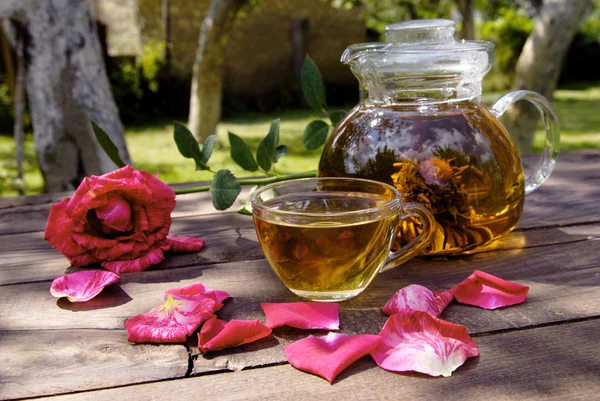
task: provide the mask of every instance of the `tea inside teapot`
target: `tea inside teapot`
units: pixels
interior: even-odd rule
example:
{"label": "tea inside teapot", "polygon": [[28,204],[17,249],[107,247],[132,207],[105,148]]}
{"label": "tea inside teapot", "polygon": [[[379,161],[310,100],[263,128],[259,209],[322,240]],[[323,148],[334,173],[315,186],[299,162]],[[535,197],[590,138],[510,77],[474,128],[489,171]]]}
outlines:
{"label": "tea inside teapot", "polygon": [[[436,221],[435,233],[427,255],[451,255],[472,253],[514,228],[522,213],[525,193],[533,190],[545,180],[552,170],[557,150],[550,146],[535,173],[525,181],[519,153],[513,140],[497,118],[512,102],[523,99],[535,102],[544,113],[545,121],[556,122],[553,111],[541,96],[529,91],[512,91],[497,102],[498,106],[490,111],[481,104],[481,81],[491,64],[493,44],[487,41],[454,41],[454,22],[445,20],[421,20],[391,25],[385,30],[390,43],[351,45],[342,56],[342,61],[349,64],[360,82],[361,100],[335,128],[324,148],[317,175],[370,178],[394,185],[401,192],[404,202],[420,202],[432,212]],[[421,222],[415,219],[404,219],[397,230],[397,248],[412,241],[421,233]],[[558,134],[557,127],[549,126],[550,143]]]}
{"label": "tea inside teapot", "polygon": [[[517,150],[503,128],[486,109],[476,104],[466,102],[461,104],[445,105],[425,115],[415,107],[385,106],[372,106],[358,107],[336,129],[335,146],[326,146],[319,167],[319,175],[370,178],[391,184],[401,192],[404,202],[419,202],[428,207],[436,219],[435,233],[428,253],[437,255],[466,253],[486,244],[515,227],[521,215],[524,201],[524,179]],[[397,237],[398,247],[410,242],[422,231],[418,220],[406,219],[399,225]]]}

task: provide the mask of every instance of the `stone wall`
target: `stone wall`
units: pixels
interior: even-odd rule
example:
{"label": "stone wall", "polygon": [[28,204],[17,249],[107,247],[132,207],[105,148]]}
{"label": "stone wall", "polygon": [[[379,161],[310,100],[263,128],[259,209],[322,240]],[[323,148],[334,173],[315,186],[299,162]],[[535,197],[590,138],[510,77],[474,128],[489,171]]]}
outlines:
{"label": "stone wall", "polygon": [[[350,103],[356,99],[356,81],[347,67],[338,62],[343,51],[349,44],[365,42],[366,30],[358,10],[334,9],[327,0],[263,0],[260,5],[235,22],[227,49],[225,69],[225,104],[237,109],[246,107],[264,109],[290,104],[297,98],[298,81],[294,71],[292,29],[295,20],[305,19],[304,48],[315,61],[322,72],[332,103]],[[200,24],[208,10],[210,0],[171,0],[172,67],[176,73],[183,76],[190,76],[197,45]],[[139,0],[139,13],[142,41],[162,40],[161,0]]]}

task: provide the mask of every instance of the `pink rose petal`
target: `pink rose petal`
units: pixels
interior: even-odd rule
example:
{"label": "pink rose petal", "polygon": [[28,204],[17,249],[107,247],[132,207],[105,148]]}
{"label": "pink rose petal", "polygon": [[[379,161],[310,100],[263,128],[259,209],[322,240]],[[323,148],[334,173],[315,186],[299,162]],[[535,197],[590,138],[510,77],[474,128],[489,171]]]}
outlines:
{"label": "pink rose petal", "polygon": [[123,197],[116,193],[109,193],[106,197],[106,204],[96,208],[95,211],[97,218],[100,220],[103,231],[108,234],[111,233],[111,229],[122,232],[131,230],[133,227],[133,222],[131,219],[132,214],[130,205]]}
{"label": "pink rose petal", "polygon": [[204,321],[212,316],[216,301],[210,298],[204,298],[198,301],[175,299],[171,296],[168,296],[167,300],[147,313],[134,316],[125,322],[125,326],[128,332],[128,341],[139,343],[147,342],[154,343],[172,343],[185,342],[187,336],[191,335]]}
{"label": "pink rose petal", "polygon": [[120,277],[112,272],[97,270],[90,270],[86,271],[80,271],[56,278],[51,284],[50,293],[57,298],[65,297],[72,302],[84,302],[93,298],[97,295],[107,286],[120,281]]}
{"label": "pink rose petal", "polygon": [[203,353],[229,348],[253,342],[265,337],[271,334],[272,330],[257,320],[248,321],[240,320],[232,320],[228,322],[220,320],[214,316],[203,325],[198,337],[199,350]]}
{"label": "pink rose petal", "polygon": [[456,290],[457,289],[453,288],[445,291],[436,291],[433,293],[440,312],[440,315],[443,311],[454,298]]}
{"label": "pink rose petal", "polygon": [[320,329],[337,330],[339,327],[339,317],[338,312],[340,304],[334,303],[304,302],[298,302],[294,303],[261,303],[261,306],[265,313],[266,317],[266,325],[271,328],[285,325],[301,329]]}
{"label": "pink rose petal", "polygon": [[390,316],[380,333],[382,340],[379,344],[371,353],[377,364],[384,369],[398,372],[413,371],[435,376],[450,376],[453,371],[464,363],[467,358],[478,355],[478,349],[464,326],[457,325],[434,317],[428,313],[420,311],[411,311],[406,313],[398,313]]}
{"label": "pink rose petal", "polygon": [[229,293],[219,290],[214,290],[207,287],[200,283],[196,283],[185,287],[179,288],[170,289],[165,292],[166,295],[173,295],[174,298],[192,300],[196,299],[200,299],[205,296],[208,296],[212,298],[217,302],[220,303],[224,300],[232,297]]}
{"label": "pink rose petal", "polygon": [[421,285],[413,284],[399,290],[386,303],[382,310],[384,313],[389,315],[410,310],[416,310],[426,312],[436,317],[440,315],[453,298],[454,293],[454,289],[446,291],[433,292]]}
{"label": "pink rose petal", "polygon": [[323,337],[316,337],[312,335],[308,337],[295,342],[285,347],[284,350],[291,365],[297,369],[315,374],[322,377],[332,383],[336,376],[358,359],[370,353],[377,345],[381,339],[379,336],[366,334],[352,336],[340,333],[329,332],[327,336]]}
{"label": "pink rose petal", "polygon": [[164,254],[162,248],[156,248],[149,251],[149,252],[142,256],[132,260],[123,260],[107,262],[102,262],[101,266],[107,270],[117,273],[123,273],[140,272],[147,269],[152,265],[160,263],[164,260]]}
{"label": "pink rose petal", "polygon": [[204,247],[205,241],[199,238],[180,236],[172,234],[167,235],[167,241],[170,247],[170,251],[183,253],[196,252],[200,251]]}
{"label": "pink rose petal", "polygon": [[486,309],[493,309],[518,304],[524,302],[528,294],[529,287],[507,281],[481,271],[476,271],[456,287],[456,300],[461,303],[480,307]]}

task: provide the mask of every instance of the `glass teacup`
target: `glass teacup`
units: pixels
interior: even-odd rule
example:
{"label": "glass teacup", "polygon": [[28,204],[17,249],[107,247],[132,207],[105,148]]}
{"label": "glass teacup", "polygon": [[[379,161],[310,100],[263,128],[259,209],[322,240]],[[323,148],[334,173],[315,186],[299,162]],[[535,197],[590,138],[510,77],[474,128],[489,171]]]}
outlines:
{"label": "glass teacup", "polygon": [[[370,180],[349,178],[310,178],[279,182],[260,188],[251,197],[254,222],[258,238],[268,261],[285,286],[298,296],[315,301],[331,302],[344,300],[357,296],[371,283],[377,273],[399,265],[415,256],[429,244],[435,222],[429,210],[418,203],[403,203],[401,195],[395,188],[387,184]],[[409,217],[417,218],[422,221],[422,232],[410,243],[398,250],[389,252],[400,220]]]}

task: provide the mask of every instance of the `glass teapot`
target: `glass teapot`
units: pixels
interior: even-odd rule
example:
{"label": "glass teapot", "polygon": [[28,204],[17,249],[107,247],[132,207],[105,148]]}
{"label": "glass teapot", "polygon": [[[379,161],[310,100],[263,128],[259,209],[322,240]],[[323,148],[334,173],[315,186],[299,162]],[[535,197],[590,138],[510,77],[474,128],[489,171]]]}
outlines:
{"label": "glass teapot", "polygon": [[[341,61],[348,64],[360,83],[360,102],[338,123],[325,146],[319,165],[318,175],[369,178],[392,184],[401,192],[404,202],[419,202],[428,207],[435,217],[436,225],[430,245],[423,254],[435,256],[467,254],[476,252],[515,227],[522,213],[525,195],[537,189],[551,174],[558,154],[559,132],[557,117],[548,100],[535,92],[520,90],[507,93],[496,101],[489,110],[481,104],[482,77],[491,69],[494,44],[486,41],[458,41],[454,40],[455,22],[448,20],[415,20],[387,26],[385,32],[388,43],[351,44],[343,54]],[[526,100],[534,104],[542,116],[546,132],[546,145],[539,163],[534,172],[525,180],[519,153],[514,142],[498,119],[510,105],[519,100]],[[398,229],[396,244],[397,248],[414,240],[422,233],[422,222],[414,218],[403,219]]]}

